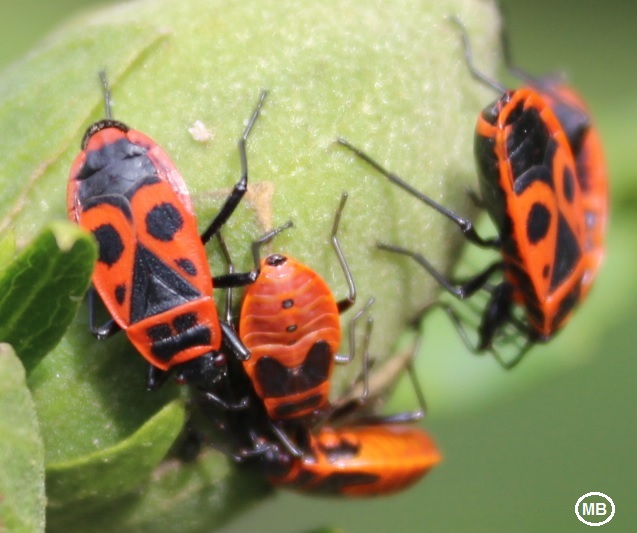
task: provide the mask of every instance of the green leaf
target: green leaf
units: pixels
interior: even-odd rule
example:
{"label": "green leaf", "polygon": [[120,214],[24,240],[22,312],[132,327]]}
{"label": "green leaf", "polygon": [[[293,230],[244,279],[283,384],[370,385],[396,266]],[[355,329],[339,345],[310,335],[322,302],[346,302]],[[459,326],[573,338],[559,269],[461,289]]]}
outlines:
{"label": "green leaf", "polygon": [[108,500],[132,491],[148,478],[153,470],[165,456],[182,429],[185,419],[184,402],[177,400],[168,404],[131,436],[120,441],[112,447],[102,449],[78,458],[64,462],[47,464],[47,494],[49,506],[58,508],[67,503],[92,498],[100,500]]}
{"label": "green leaf", "polygon": [[0,466],[0,531],[27,532],[44,531],[44,507],[45,503],[44,486],[44,452],[33,402],[26,386],[24,369],[9,344],[0,344]]}
{"label": "green leaf", "polygon": [[42,232],[10,265],[0,277],[0,339],[13,345],[29,373],[48,352],[58,343],[74,316],[83,295],[88,287],[96,255],[96,248],[91,238],[76,226],[69,223],[54,223]]}
{"label": "green leaf", "polygon": [[15,239],[15,235],[13,231],[8,231],[0,235],[0,276],[14,257],[16,249]]}
{"label": "green leaf", "polygon": [[[107,449],[113,448],[136,432],[160,410],[178,398],[183,389],[170,381],[157,392],[148,392],[145,388],[147,364],[122,334],[102,342],[97,341],[88,329],[88,306],[83,306],[79,315],[57,347],[48,354],[29,376],[28,383],[37,407],[43,439],[45,443],[47,465],[58,464],[68,464]],[[165,428],[169,438],[174,438],[172,425],[168,424]]]}
{"label": "green leaf", "polygon": [[195,462],[184,463],[174,460],[166,462],[153,474],[152,478],[134,493],[124,495],[118,499],[107,501],[97,498],[86,500],[79,505],[48,509],[47,528],[51,533],[62,532],[101,533],[107,523],[109,530],[143,532],[210,532],[221,526],[232,518],[272,492],[263,479],[258,477],[248,468],[233,469],[228,460],[216,452],[202,453]]}

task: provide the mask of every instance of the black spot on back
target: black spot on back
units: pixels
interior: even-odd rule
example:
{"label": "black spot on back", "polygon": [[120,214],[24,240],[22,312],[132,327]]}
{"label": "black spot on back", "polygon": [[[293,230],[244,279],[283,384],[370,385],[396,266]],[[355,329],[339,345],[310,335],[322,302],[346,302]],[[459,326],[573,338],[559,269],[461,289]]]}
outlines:
{"label": "black spot on back", "polygon": [[546,166],[533,166],[518,176],[514,174],[513,178],[514,180],[513,189],[516,195],[520,196],[525,192],[527,188],[537,182],[543,182],[553,188],[553,180],[550,168]]}
{"label": "black spot on back", "polygon": [[107,194],[87,199],[85,203],[82,204],[82,212],[85,213],[95,208],[99,208],[105,205],[111,206],[116,208],[125,216],[128,221],[132,221],[133,217],[130,204],[127,198],[117,194]]}
{"label": "black spot on back", "polygon": [[564,217],[561,214],[558,219],[558,232],[555,253],[555,263],[550,287],[552,291],[561,285],[574,269],[581,256],[581,251],[579,245],[575,236]]}
{"label": "black spot on back", "polygon": [[197,275],[197,269],[194,263],[190,260],[186,258],[181,258],[176,260],[176,265],[180,268],[187,274],[191,276]]}
{"label": "black spot on back", "polygon": [[173,240],[175,234],[183,227],[184,221],[178,209],[172,204],[167,202],[163,202],[150,210],[146,215],[145,222],[147,232],[154,238],[163,242],[169,242]]}
{"label": "black spot on back", "polygon": [[177,332],[181,332],[193,327],[197,324],[197,315],[194,313],[185,313],[177,316],[173,321],[173,326]]}
{"label": "black spot on back", "polygon": [[334,462],[338,460],[346,459],[357,455],[360,450],[360,444],[356,442],[352,442],[349,440],[341,438],[337,443],[332,443],[328,446],[322,445],[318,446],[320,450],[329,457],[330,462]]}
{"label": "black spot on back", "polygon": [[298,326],[296,325],[291,325],[286,327],[286,332],[290,333],[295,332],[298,328]]}
{"label": "black spot on back", "polygon": [[120,284],[116,286],[115,291],[115,297],[118,304],[121,305],[123,304],[126,296],[126,287],[124,284]]}
{"label": "black spot on back", "polygon": [[160,339],[154,340],[151,347],[151,351],[154,356],[164,361],[168,361],[181,352],[189,348],[197,346],[210,346],[211,342],[211,334],[210,329],[203,325],[195,325],[195,326]]}
{"label": "black spot on back", "polygon": [[[551,162],[557,146],[541,118],[537,109],[533,108],[524,109],[524,102],[520,102],[507,118],[507,125],[511,125],[511,129],[506,141],[506,153],[511,165],[516,192],[520,194],[528,185],[536,180],[541,180],[553,186],[551,174]],[[521,183],[517,183],[519,179],[524,179]]]}
{"label": "black spot on back", "polygon": [[287,418],[306,410],[320,407],[323,401],[323,396],[319,394],[314,394],[299,401],[289,402],[282,402],[276,405],[274,412],[276,418]]}
{"label": "black spot on back", "polygon": [[171,333],[171,329],[169,325],[165,323],[161,323],[156,325],[149,327],[146,331],[149,338],[153,341],[158,341],[170,337]]}
{"label": "black spot on back", "polygon": [[291,387],[289,382],[292,378],[291,373],[291,369],[287,368],[274,358],[270,356],[264,356],[255,364],[255,370],[258,382],[263,390],[263,393],[266,398],[276,398],[285,396],[291,392]]}
{"label": "black spot on back", "polygon": [[550,227],[551,221],[551,214],[546,206],[536,201],[532,206],[526,222],[527,236],[531,244],[536,244],[545,238]]}
{"label": "black spot on back", "polygon": [[288,309],[294,306],[294,300],[292,299],[287,299],[282,302],[282,308],[284,309]]}
{"label": "black spot on back", "polygon": [[281,397],[309,390],[328,380],[333,356],[331,349],[325,341],[318,341],[311,348],[302,364],[293,368],[287,368],[272,356],[264,356],[255,364],[255,371],[265,397]]}
{"label": "black spot on back", "polygon": [[572,203],[574,199],[575,193],[575,179],[572,173],[569,168],[564,168],[563,185],[563,193],[565,198],[568,203]]}
{"label": "black spot on back", "polygon": [[534,83],[543,93],[552,110],[563,129],[573,152],[577,157],[581,148],[584,137],[590,128],[590,118],[585,110],[579,108],[563,100],[560,96],[559,92],[556,93],[554,84],[550,82],[544,83],[538,82]]}
{"label": "black spot on back", "polygon": [[118,231],[110,224],[104,224],[92,230],[99,246],[99,252],[98,261],[110,267],[118,261],[123,253],[124,249],[124,244]]}
{"label": "black spot on back", "polygon": [[329,372],[334,355],[328,343],[324,341],[318,341],[311,348],[303,364],[303,370],[306,376],[309,386],[316,386],[326,381],[329,377]]}

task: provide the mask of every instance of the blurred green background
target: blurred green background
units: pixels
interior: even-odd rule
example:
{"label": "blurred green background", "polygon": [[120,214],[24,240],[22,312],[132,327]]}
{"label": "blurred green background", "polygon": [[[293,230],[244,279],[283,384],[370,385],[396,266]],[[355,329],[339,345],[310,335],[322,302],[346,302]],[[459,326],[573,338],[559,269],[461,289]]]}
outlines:
{"label": "blurred green background", "polygon": [[[580,531],[587,527],[576,520],[573,510],[576,500],[586,492],[601,491],[613,498],[617,509],[614,520],[603,527],[609,531],[637,531],[635,450],[637,437],[633,408],[637,399],[637,329],[634,318],[637,314],[637,246],[637,66],[635,62],[637,3],[614,0],[560,0],[504,1],[515,61],[533,73],[564,72],[589,103],[605,143],[611,178],[612,210],[607,262],[591,296],[569,326],[550,346],[536,348],[529,359],[512,373],[504,373],[492,361],[467,355],[451,327],[442,318],[426,325],[429,334],[420,364],[431,413],[425,423],[445,454],[445,462],[415,488],[399,496],[370,501],[352,502],[305,498],[282,492],[223,530],[228,533],[249,531],[295,533],[322,526],[336,526],[347,532],[414,531],[469,532],[492,531]],[[101,2],[86,0],[24,0],[0,3],[0,69],[25,53],[29,48],[71,14]],[[392,407],[401,407],[400,397]]]}

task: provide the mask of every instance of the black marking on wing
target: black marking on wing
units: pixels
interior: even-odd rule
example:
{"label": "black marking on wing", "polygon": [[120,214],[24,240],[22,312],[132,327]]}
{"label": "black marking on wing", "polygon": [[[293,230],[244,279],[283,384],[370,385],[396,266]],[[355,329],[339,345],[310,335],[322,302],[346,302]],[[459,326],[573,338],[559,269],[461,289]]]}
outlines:
{"label": "black marking on wing", "polygon": [[131,323],[133,323],[196,299],[202,296],[200,292],[179,274],[144,246],[138,243],[136,250],[133,277],[133,284],[131,300]]}

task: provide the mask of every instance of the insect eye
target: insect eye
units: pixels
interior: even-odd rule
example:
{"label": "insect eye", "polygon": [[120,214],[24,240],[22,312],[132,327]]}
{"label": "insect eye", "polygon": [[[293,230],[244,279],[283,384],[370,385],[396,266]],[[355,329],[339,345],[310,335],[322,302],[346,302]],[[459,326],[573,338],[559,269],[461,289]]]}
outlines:
{"label": "insect eye", "polygon": [[226,366],[227,362],[226,356],[224,354],[220,353],[214,357],[213,362],[214,366],[218,368]]}

